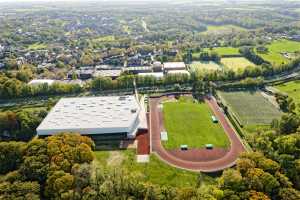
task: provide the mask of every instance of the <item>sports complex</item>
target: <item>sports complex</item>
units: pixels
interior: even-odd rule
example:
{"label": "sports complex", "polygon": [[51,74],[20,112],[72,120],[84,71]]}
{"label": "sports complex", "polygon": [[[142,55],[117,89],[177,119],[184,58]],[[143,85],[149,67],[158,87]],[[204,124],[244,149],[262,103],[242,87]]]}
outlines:
{"label": "sports complex", "polygon": [[[184,95],[179,98],[175,95],[171,94],[154,97],[150,99],[150,136],[151,142],[150,144],[151,152],[155,153],[159,158],[171,165],[180,168],[192,171],[213,172],[220,171],[226,168],[233,166],[239,154],[246,150],[241,140],[219,107],[214,97],[206,97],[200,102],[194,100],[190,94]],[[215,122],[212,116],[217,120]]]}
{"label": "sports complex", "polygon": [[[206,97],[200,101],[193,98],[192,93],[180,93],[176,94],[167,94],[145,98],[139,98],[138,95],[120,96],[92,97],[62,98],[52,109],[37,129],[37,133],[39,137],[43,137],[63,132],[78,132],[83,135],[89,136],[95,141],[96,147],[100,149],[105,146],[109,146],[115,149],[136,149],[137,163],[149,162],[150,154],[152,153],[158,156],[161,161],[177,168],[184,169],[191,171],[214,172],[233,166],[239,154],[245,150],[243,143],[218,105],[214,97]],[[146,111],[147,104],[150,108]]]}

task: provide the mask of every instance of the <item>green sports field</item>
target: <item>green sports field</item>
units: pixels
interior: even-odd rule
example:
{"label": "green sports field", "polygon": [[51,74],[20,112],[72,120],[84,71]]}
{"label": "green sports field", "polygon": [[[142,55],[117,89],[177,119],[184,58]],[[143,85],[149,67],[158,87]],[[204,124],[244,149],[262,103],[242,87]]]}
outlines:
{"label": "green sports field", "polygon": [[297,105],[300,104],[300,81],[298,80],[294,81],[293,81],[285,83],[275,86],[276,89],[280,90],[280,91],[285,93],[294,100],[294,101]]}
{"label": "green sports field", "polygon": [[229,57],[227,58],[222,58],[221,61],[222,64],[229,69],[231,69],[235,71],[240,70],[238,69],[243,69],[249,66],[253,67],[257,66],[255,64],[251,62],[247,59],[243,57]]}
{"label": "green sports field", "polygon": [[218,92],[218,93],[224,103],[229,107],[229,111],[233,112],[235,116],[239,121],[242,125],[246,126],[259,125],[269,125],[274,118],[280,118],[282,114],[275,106],[262,95],[260,91],[234,91],[226,92],[222,91]]}
{"label": "green sports field", "polygon": [[198,62],[192,62],[190,65],[190,69],[193,71],[210,71],[221,70],[222,68],[221,66],[216,63],[212,61],[204,62],[206,61],[200,61]]}
{"label": "green sports field", "polygon": [[229,147],[230,143],[223,129],[219,123],[213,123],[211,118],[212,112],[209,107],[206,103],[196,103],[184,101],[180,101],[176,102],[165,102],[163,105],[164,123],[166,130],[168,134],[168,141],[162,143],[166,149],[175,149],[180,148],[180,145],[185,144],[190,148],[201,148],[205,146],[205,144],[212,144],[217,147]]}
{"label": "green sports field", "polygon": [[282,55],[281,53],[285,52],[289,53],[293,53],[297,51],[300,51],[300,42],[293,41],[287,40],[277,40],[266,46],[267,47],[269,52],[267,53],[258,53],[259,57],[260,56],[267,61],[268,61],[272,64],[281,65],[279,64],[287,63],[291,60],[287,58]]}

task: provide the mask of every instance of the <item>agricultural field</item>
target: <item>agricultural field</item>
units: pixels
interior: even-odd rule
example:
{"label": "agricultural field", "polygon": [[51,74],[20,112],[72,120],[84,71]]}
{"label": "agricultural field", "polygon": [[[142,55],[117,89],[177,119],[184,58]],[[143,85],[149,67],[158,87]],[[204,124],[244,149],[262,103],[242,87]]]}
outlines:
{"label": "agricultural field", "polygon": [[180,145],[185,144],[190,148],[201,148],[205,146],[205,144],[212,144],[217,147],[229,147],[230,143],[223,129],[219,123],[213,123],[211,118],[212,112],[207,104],[184,100],[180,100],[176,102],[167,102],[163,103],[163,107],[164,123],[166,130],[168,134],[168,141],[162,143],[166,149],[175,149],[180,148]]}
{"label": "agricultural field", "polygon": [[[287,63],[292,59],[293,59],[293,55],[292,54],[296,52],[296,51],[300,51],[300,42],[293,41],[287,40],[278,40],[271,43],[271,44],[266,46],[268,49],[268,53],[256,53],[260,56],[267,61],[268,61],[272,64],[278,65],[282,64]],[[288,56],[290,56],[291,54],[291,57],[285,57],[282,53],[288,53]]]}
{"label": "agricultural field", "polygon": [[200,33],[203,34],[212,34],[216,35],[221,34],[226,34],[234,32],[237,32],[246,31],[247,29],[237,26],[233,25],[229,25],[215,26],[210,25],[208,26],[207,27],[207,31]]}
{"label": "agricultural field", "polygon": [[207,62],[203,61],[194,61],[196,62],[192,62],[189,66],[192,72],[193,71],[213,71],[222,69],[221,66],[216,63],[212,61]]}
{"label": "agricultural field", "polygon": [[275,107],[269,100],[264,97],[260,91],[254,91],[232,91],[228,92],[220,91],[218,93],[225,105],[229,107],[229,111],[233,113],[241,125],[250,127],[256,125],[269,125],[274,118],[280,118],[282,114],[280,110]]}
{"label": "agricultural field", "polygon": [[293,81],[285,83],[278,85],[275,86],[275,88],[282,92],[287,94],[288,96],[292,98],[297,105],[300,104],[300,81],[298,80],[294,81]]}
{"label": "agricultural field", "polygon": [[[142,176],[145,181],[148,181],[154,184],[164,185],[178,187],[182,187],[195,186],[198,178],[198,173],[191,172],[175,168],[168,165],[160,160],[153,154],[150,157],[150,163],[136,163],[136,155],[134,150],[127,150],[121,151],[95,151],[96,167],[102,169],[112,169],[125,170],[131,173],[136,173]],[[216,180],[208,175],[202,174],[204,185],[216,184]]]}
{"label": "agricultural field", "polygon": [[243,57],[230,57],[228,58],[221,58],[221,63],[226,67],[229,69],[231,69],[235,71],[238,71],[239,69],[243,69],[249,66],[253,67],[257,66],[255,64],[251,62],[247,59]]}

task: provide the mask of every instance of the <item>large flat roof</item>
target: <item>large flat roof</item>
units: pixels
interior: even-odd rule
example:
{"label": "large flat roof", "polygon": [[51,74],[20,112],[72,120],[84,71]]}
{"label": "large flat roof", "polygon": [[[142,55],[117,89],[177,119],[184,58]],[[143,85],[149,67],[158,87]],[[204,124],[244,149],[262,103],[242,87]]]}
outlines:
{"label": "large flat roof", "polygon": [[184,62],[165,62],[164,64],[164,68],[167,69],[185,69],[186,66]]}
{"label": "large flat roof", "polygon": [[129,133],[135,129],[136,129],[139,123],[139,117],[140,107],[138,102],[135,97],[136,96],[118,96],[96,97],[68,98],[62,98],[53,108],[37,129],[38,135],[47,135],[65,131],[78,132],[82,134],[91,134],[114,133],[126,132]]}
{"label": "large flat roof", "polygon": [[52,85],[55,81],[56,80],[46,79],[35,79],[31,80],[28,84],[30,85],[34,85],[45,84]]}

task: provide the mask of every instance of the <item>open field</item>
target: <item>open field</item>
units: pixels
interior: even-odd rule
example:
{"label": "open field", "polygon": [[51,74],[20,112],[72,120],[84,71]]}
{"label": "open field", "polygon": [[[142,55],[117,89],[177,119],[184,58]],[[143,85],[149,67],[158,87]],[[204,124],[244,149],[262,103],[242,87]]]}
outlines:
{"label": "open field", "polygon": [[[175,168],[168,165],[159,160],[155,155],[150,155],[150,163],[137,163],[136,160],[135,150],[126,150],[124,151],[96,151],[95,155],[97,162],[98,167],[106,169],[109,168],[114,168],[127,170],[132,173],[137,173],[143,176],[144,180],[150,182],[154,184],[165,185],[177,187],[181,187],[194,186],[197,181],[198,174],[191,172]],[[215,179],[202,173],[203,183],[208,185],[215,184]]]}
{"label": "open field", "polygon": [[286,93],[288,96],[292,98],[297,105],[300,103],[300,80],[295,80],[297,81],[293,81],[285,83],[278,85],[277,85],[274,87],[282,92]]}
{"label": "open field", "polygon": [[164,125],[168,134],[168,141],[162,143],[166,149],[175,149],[180,148],[180,145],[185,144],[190,148],[200,148],[205,146],[205,144],[212,144],[217,147],[227,147],[230,145],[227,137],[223,129],[219,123],[213,123],[211,118],[212,112],[206,103],[196,103],[185,101],[179,101],[177,102],[165,102],[163,105]]}
{"label": "open field", "polygon": [[233,25],[228,25],[216,26],[211,25],[207,26],[207,31],[200,33],[203,34],[224,34],[233,32],[237,32],[246,31],[247,29],[237,26]]}
{"label": "open field", "polygon": [[287,52],[288,53],[293,53],[297,51],[300,51],[300,42],[293,41],[287,40],[278,40],[271,43],[272,44],[265,46],[267,47],[269,52],[267,53],[258,53],[259,57],[260,56],[267,61],[268,61],[272,64],[276,64],[278,65],[280,64],[287,63],[291,60],[288,58],[284,57],[281,53]]}
{"label": "open field", "polygon": [[30,45],[29,45],[27,49],[30,50],[35,50],[46,49],[47,47],[47,45],[42,43],[35,43]]}
{"label": "open field", "polygon": [[[227,55],[225,56],[241,55],[239,51],[239,48],[231,47],[217,47],[215,48],[207,48],[203,49],[203,51],[208,52],[215,52],[219,55],[222,56],[220,57]],[[201,52],[194,52],[196,53],[192,53],[194,54],[192,55],[194,60],[198,60]]]}
{"label": "open field", "polygon": [[232,57],[230,58],[221,58],[221,63],[228,68],[233,70],[236,71],[240,69],[243,69],[249,66],[253,67],[257,66],[255,64],[251,62],[247,59],[243,57]]}
{"label": "open field", "polygon": [[111,42],[115,41],[115,37],[113,36],[102,36],[104,37],[100,37],[93,39],[93,42],[100,42],[98,43],[105,42]]}
{"label": "open field", "polygon": [[218,48],[206,49],[204,50],[207,51],[212,51],[217,53],[221,56],[228,55],[240,55],[239,48],[231,47],[216,47]]}
{"label": "open field", "polygon": [[216,63],[212,61],[207,62],[201,61],[197,62],[192,62],[190,65],[190,69],[193,71],[201,71],[201,70],[205,71],[209,70],[207,71],[213,71],[222,69],[221,66]]}
{"label": "open field", "polygon": [[229,111],[233,112],[235,116],[240,122],[243,126],[260,125],[269,125],[274,118],[279,118],[282,114],[277,108],[262,95],[260,91],[234,91],[226,92],[220,91],[218,93],[225,105],[229,107]]}

